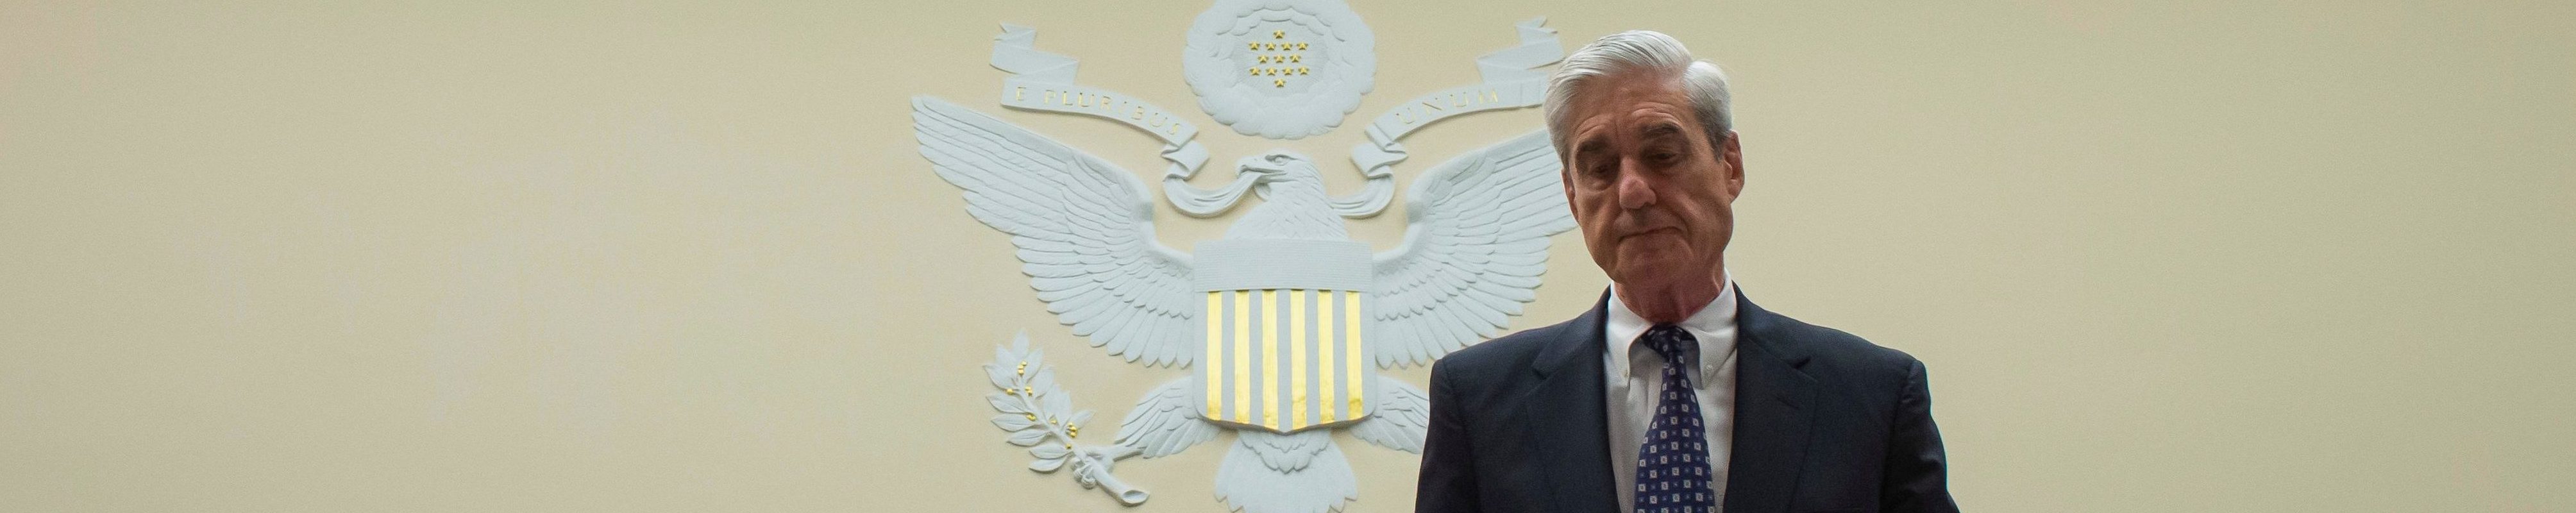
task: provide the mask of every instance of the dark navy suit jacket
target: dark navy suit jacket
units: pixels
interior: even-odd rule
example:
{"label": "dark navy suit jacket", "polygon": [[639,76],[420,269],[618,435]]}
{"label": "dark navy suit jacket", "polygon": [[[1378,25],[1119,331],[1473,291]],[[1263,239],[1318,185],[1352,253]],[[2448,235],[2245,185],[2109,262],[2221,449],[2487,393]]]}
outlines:
{"label": "dark navy suit jacket", "polygon": [[[1857,336],[1770,313],[1750,303],[1738,289],[1737,377],[1732,450],[1722,509],[1728,513],[1781,512],[1956,512],[1947,490],[1944,450],[1931,415],[1924,365],[1906,353],[1873,345]],[[1607,446],[1603,326],[1608,295],[1586,314],[1566,322],[1520,332],[1469,347],[1439,360],[1432,369],[1428,434],[1418,483],[1417,512],[1615,512],[1618,508],[1612,472],[1634,467],[1611,463]]]}

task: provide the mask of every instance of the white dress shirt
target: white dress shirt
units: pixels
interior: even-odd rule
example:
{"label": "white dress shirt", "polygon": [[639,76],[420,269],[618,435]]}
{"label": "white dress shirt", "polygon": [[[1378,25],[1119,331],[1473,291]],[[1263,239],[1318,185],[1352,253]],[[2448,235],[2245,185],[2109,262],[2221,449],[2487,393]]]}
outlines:
{"label": "white dress shirt", "polygon": [[[1606,348],[1603,358],[1606,379],[1608,442],[1620,511],[1634,511],[1638,451],[1655,413],[1663,385],[1661,374],[1665,366],[1662,356],[1638,340],[1653,325],[1618,300],[1614,284],[1604,325]],[[1706,430],[1714,503],[1723,509],[1731,448],[1736,366],[1736,291],[1729,276],[1719,297],[1677,325],[1695,337],[1699,345],[1697,368],[1688,371]]]}

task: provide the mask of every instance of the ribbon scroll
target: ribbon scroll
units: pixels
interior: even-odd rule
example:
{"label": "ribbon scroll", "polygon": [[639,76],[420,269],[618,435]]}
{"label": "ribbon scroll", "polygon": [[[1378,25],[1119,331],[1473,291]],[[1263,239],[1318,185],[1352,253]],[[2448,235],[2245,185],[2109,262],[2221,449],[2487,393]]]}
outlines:
{"label": "ribbon scroll", "polygon": [[1346,217],[1369,217],[1381,212],[1392,197],[1391,166],[1409,156],[1399,140],[1413,131],[1437,121],[1462,114],[1537,106],[1544,100],[1548,73],[1534,69],[1558,62],[1564,55],[1555,30],[1543,27],[1543,16],[1515,24],[1521,44],[1479,56],[1476,62],[1483,82],[1451,88],[1417,97],[1375,118],[1365,130],[1369,141],[1353,146],[1351,159],[1368,179],[1368,190],[1332,200],[1334,209]]}
{"label": "ribbon scroll", "polygon": [[1238,175],[1234,181],[1210,191],[1186,183],[1209,159],[1207,150],[1194,138],[1199,128],[1161,108],[1132,96],[1074,83],[1079,61],[1070,57],[1033,49],[1036,29],[1004,23],[1002,33],[996,36],[991,65],[1014,75],[1004,80],[1000,103],[1011,108],[1090,115],[1119,122],[1149,133],[1163,141],[1162,157],[1169,162],[1164,181],[1165,193],[1179,211],[1195,217],[1211,217],[1228,211],[1258,180],[1258,175]]}

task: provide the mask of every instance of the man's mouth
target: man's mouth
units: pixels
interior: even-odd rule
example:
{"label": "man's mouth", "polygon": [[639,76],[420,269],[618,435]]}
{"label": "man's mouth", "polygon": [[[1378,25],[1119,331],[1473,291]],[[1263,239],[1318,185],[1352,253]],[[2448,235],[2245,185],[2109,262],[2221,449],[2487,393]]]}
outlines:
{"label": "man's mouth", "polygon": [[1640,237],[1651,235],[1668,233],[1678,235],[1679,231],[1678,227],[1666,226],[1637,231],[1633,231],[1622,236],[1623,239],[1627,238]]}

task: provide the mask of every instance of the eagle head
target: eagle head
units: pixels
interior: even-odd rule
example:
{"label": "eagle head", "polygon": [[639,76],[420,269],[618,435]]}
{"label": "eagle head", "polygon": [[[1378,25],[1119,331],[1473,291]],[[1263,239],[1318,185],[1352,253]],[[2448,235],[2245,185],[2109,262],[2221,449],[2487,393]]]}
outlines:
{"label": "eagle head", "polygon": [[1238,160],[1238,172],[1254,175],[1257,184],[1252,190],[1263,199],[1263,203],[1253,208],[1249,214],[1228,231],[1229,237],[1288,238],[1313,238],[1340,240],[1347,238],[1339,218],[1333,213],[1317,167],[1312,160],[1301,154],[1285,150],[1272,150]]}
{"label": "eagle head", "polygon": [[1238,161],[1238,172],[1254,174],[1259,182],[1266,185],[1280,183],[1299,183],[1314,184],[1320,192],[1320,172],[1312,160],[1301,154],[1286,150],[1272,150],[1261,154],[1243,158]]}

